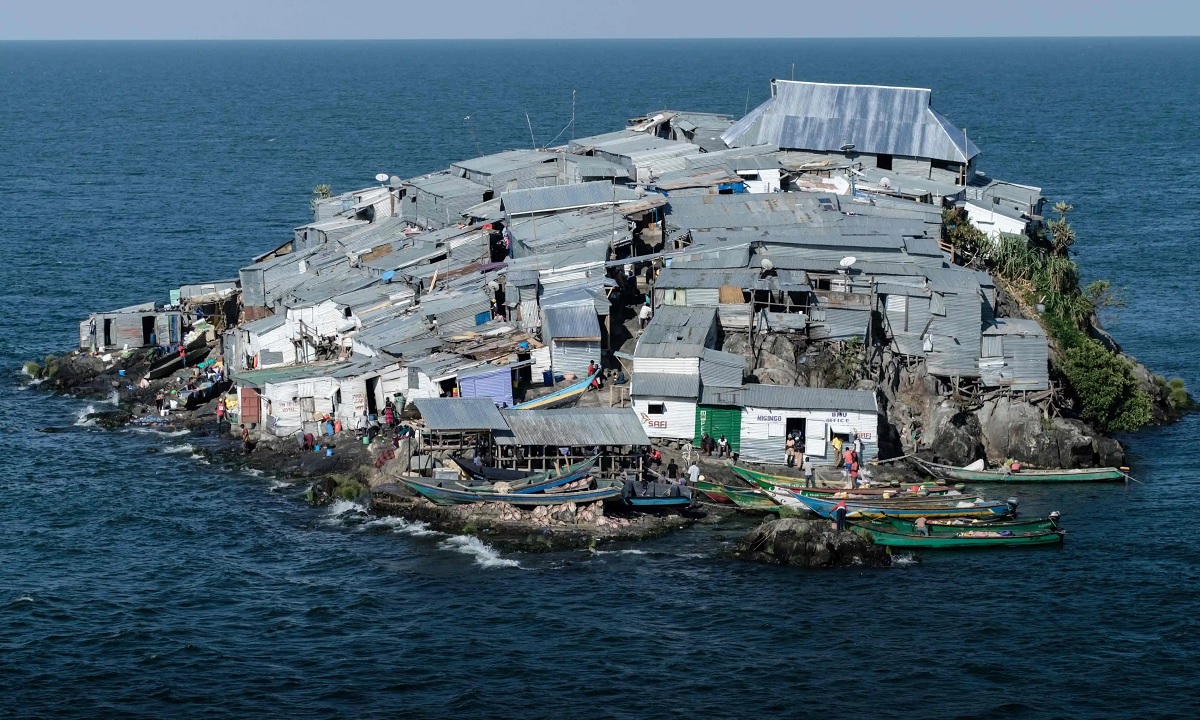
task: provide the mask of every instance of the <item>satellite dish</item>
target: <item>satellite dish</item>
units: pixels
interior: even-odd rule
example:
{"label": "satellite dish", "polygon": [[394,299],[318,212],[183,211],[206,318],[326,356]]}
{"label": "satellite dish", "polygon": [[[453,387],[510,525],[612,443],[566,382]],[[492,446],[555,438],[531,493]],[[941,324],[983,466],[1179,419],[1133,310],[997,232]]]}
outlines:
{"label": "satellite dish", "polygon": [[839,262],[839,266],[844,269],[850,268],[858,259],[853,256],[846,256]]}
{"label": "satellite dish", "polygon": [[389,181],[389,175],[386,173],[380,173],[375,176],[375,180],[382,183]]}
{"label": "satellite dish", "polygon": [[384,283],[389,283],[394,278],[395,274],[394,270],[388,270],[383,273],[381,277]]}
{"label": "satellite dish", "polygon": [[394,175],[389,178],[389,184],[394,188],[398,188],[401,186],[402,182],[401,178]]}
{"label": "satellite dish", "polygon": [[884,189],[891,189],[891,180],[887,177],[883,177],[879,183],[880,187]]}
{"label": "satellite dish", "polygon": [[762,269],[767,271],[772,270],[774,266],[772,260],[764,257],[760,261],[760,265]]}
{"label": "satellite dish", "polygon": [[839,148],[843,152],[849,152],[855,149],[855,145],[851,143],[845,143]]}

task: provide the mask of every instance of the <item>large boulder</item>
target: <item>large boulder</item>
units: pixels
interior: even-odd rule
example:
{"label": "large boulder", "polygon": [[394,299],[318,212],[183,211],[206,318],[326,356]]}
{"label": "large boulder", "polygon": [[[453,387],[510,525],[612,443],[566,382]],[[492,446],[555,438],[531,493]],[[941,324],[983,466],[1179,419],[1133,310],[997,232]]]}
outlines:
{"label": "large boulder", "polygon": [[739,541],[732,555],[738,559],[781,565],[808,567],[888,566],[892,557],[885,548],[879,547],[848,531],[836,532],[828,520],[811,520],[795,518],[784,518],[763,523]]}
{"label": "large boulder", "polygon": [[1099,434],[1080,420],[1057,418],[1046,420],[1039,409],[1029,404],[1008,398],[987,400],[975,414],[981,427],[987,459],[995,463],[1011,458],[1035,467],[1052,468],[1119,466],[1124,462],[1124,452],[1117,441]]}
{"label": "large boulder", "polygon": [[984,455],[983,435],[979,420],[974,413],[968,412],[950,400],[944,400],[935,406],[930,414],[928,426],[925,432],[924,442],[934,454],[935,458],[944,463],[961,467],[969,464]]}

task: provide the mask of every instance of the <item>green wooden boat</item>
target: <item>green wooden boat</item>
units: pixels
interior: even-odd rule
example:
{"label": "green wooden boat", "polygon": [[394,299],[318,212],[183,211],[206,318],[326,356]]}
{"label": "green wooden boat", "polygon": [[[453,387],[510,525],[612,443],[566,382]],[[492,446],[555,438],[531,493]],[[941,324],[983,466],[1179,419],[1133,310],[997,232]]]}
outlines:
{"label": "green wooden boat", "polygon": [[[983,530],[988,531],[1008,531],[1016,533],[1043,532],[1060,529],[1057,518],[1053,517],[1029,520],[1003,520],[989,521],[958,519],[953,522],[948,520],[928,521],[926,526],[930,535],[935,537],[956,536],[965,531]],[[913,521],[891,517],[884,517],[866,521],[855,521],[860,526],[885,532],[895,532],[914,535],[919,534]]]}
{"label": "green wooden boat", "polygon": [[741,509],[778,513],[781,507],[769,497],[756,490],[739,490],[725,487],[728,499]]}
{"label": "green wooden boat", "polygon": [[851,491],[843,488],[820,487],[816,488],[804,487],[804,479],[765,473],[738,466],[732,466],[731,470],[738,476],[752,485],[768,489],[783,488],[805,495],[827,497],[842,493],[866,497],[877,497],[887,493],[897,496],[915,496],[916,492],[907,489],[917,486],[929,495],[939,495],[947,493],[955,488],[931,483],[908,484],[901,487],[869,488],[857,488]]}
{"label": "green wooden boat", "polygon": [[695,489],[707,497],[715,502],[722,503],[730,503],[732,502],[728,495],[727,487],[721,484],[703,480],[697,480],[695,484]]}
{"label": "green wooden boat", "polygon": [[913,458],[915,464],[937,478],[962,482],[981,483],[1069,483],[1114,482],[1127,481],[1129,477],[1123,469],[1113,467],[1084,469],[1022,469],[1017,472],[1002,469],[986,470],[971,470],[926,461]]}
{"label": "green wooden boat", "polygon": [[929,535],[900,532],[891,527],[873,523],[851,522],[850,527],[855,533],[881,546],[931,549],[1011,547],[1045,545],[1061,543],[1066,532],[1058,528],[1026,531],[1006,529],[984,528],[954,528],[942,526],[931,526]]}

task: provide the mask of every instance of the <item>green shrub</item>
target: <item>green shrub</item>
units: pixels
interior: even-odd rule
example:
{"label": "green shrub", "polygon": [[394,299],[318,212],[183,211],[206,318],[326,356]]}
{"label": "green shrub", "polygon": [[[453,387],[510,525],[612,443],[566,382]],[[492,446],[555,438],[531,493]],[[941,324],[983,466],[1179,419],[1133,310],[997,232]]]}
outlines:
{"label": "green shrub", "polygon": [[1152,422],[1152,400],[1140,386],[1129,363],[1094,340],[1088,339],[1066,350],[1060,369],[1070,384],[1080,404],[1080,415],[1103,431],[1134,431]]}

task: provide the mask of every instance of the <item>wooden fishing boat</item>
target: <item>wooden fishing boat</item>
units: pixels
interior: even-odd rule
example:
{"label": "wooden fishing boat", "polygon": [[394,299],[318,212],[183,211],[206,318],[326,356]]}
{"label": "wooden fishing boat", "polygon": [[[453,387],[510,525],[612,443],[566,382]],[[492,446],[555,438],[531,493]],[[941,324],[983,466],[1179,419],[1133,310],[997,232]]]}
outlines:
{"label": "wooden fishing boat", "polygon": [[499,492],[503,490],[509,493],[523,494],[540,492],[575,482],[582,479],[593,469],[599,458],[598,455],[564,468],[561,473],[556,469],[538,472],[528,476],[521,480],[509,482],[503,481],[504,487],[499,482],[467,485],[465,489],[475,492]]}
{"label": "wooden fishing boat", "polygon": [[703,480],[697,480],[694,488],[713,501],[719,503],[730,503],[732,502],[727,493],[726,486],[721,484]]}
{"label": "wooden fishing boat", "polygon": [[935,463],[913,458],[914,463],[935,477],[962,482],[981,483],[1077,483],[1126,481],[1129,477],[1123,469],[1111,467],[1084,469],[1022,469],[1017,472],[1003,469],[985,470],[973,470]]}
{"label": "wooden fishing boat", "polygon": [[631,507],[641,509],[659,509],[680,508],[689,506],[692,500],[691,489],[685,485],[663,482],[648,482],[630,479],[624,482],[621,501]]}
{"label": "wooden fishing boat", "polygon": [[760,491],[748,489],[742,490],[726,487],[726,493],[729,500],[741,509],[765,512],[779,513],[781,506]]}
{"label": "wooden fishing boat", "polygon": [[931,549],[946,548],[1004,547],[1044,545],[1062,543],[1066,531],[1056,528],[1025,530],[1001,528],[988,526],[974,528],[968,527],[930,526],[930,534],[925,535],[914,532],[902,532],[887,524],[855,522],[850,523],[851,530],[878,545],[894,547],[926,548]]}
{"label": "wooden fishing boat", "polygon": [[452,487],[442,483],[424,482],[409,478],[401,478],[402,482],[415,492],[438,504],[466,504],[480,502],[497,502],[520,506],[554,505],[571,502],[582,503],[606,500],[620,496],[622,492],[622,484],[616,481],[596,480],[593,488],[574,491],[551,493],[540,492],[530,493],[504,493],[473,491],[460,487]]}
{"label": "wooden fishing boat", "polygon": [[[904,519],[962,517],[997,517],[1009,515],[1013,512],[1013,508],[1008,502],[980,500],[973,502],[945,502],[941,504],[910,504],[886,505],[876,501],[867,501],[863,502],[848,500],[846,504],[848,515],[859,517],[895,517]],[[797,495],[797,499],[804,505],[822,517],[831,518],[838,500]]]}
{"label": "wooden fishing boat", "polygon": [[[964,531],[973,530],[1024,532],[1041,532],[1060,529],[1057,517],[1051,517],[1027,520],[974,520],[959,518],[952,520],[929,520],[926,526],[931,536],[952,536]],[[885,517],[868,520],[855,521],[856,524],[885,531],[907,534],[919,534],[913,521],[892,517]]]}
{"label": "wooden fishing boat", "polygon": [[585,379],[541,397],[522,403],[513,405],[512,409],[520,410],[539,409],[548,409],[562,407],[575,403],[588,389],[593,380],[597,377],[600,371],[598,370]]}
{"label": "wooden fishing boat", "polygon": [[902,496],[923,491],[929,495],[942,495],[955,489],[949,486],[930,483],[909,484],[899,487],[883,487],[846,489],[826,487],[811,488],[805,487],[803,479],[765,473],[738,466],[731,466],[734,474],[753,485],[764,488],[772,488],[779,487],[809,495],[826,497],[837,494],[844,493],[866,497],[881,496],[887,494]]}
{"label": "wooden fishing boat", "polygon": [[511,483],[522,481],[536,473],[532,471],[524,471],[500,469],[476,464],[457,456],[452,455],[449,459],[463,471],[471,480],[481,483],[507,482]]}

